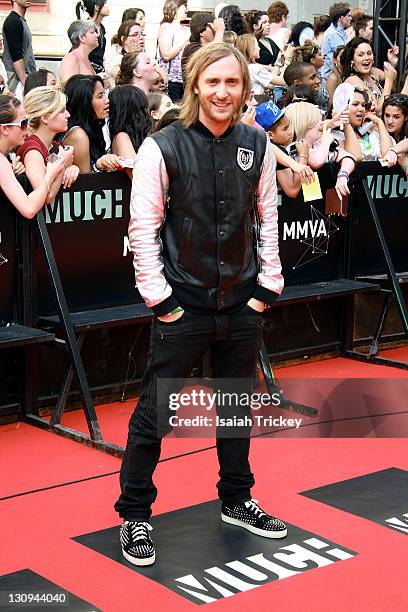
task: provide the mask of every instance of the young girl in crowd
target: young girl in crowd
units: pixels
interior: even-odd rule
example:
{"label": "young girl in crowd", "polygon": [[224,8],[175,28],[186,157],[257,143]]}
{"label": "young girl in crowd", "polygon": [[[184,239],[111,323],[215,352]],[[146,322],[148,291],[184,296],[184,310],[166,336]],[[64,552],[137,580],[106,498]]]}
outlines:
{"label": "young girl in crowd", "polygon": [[95,25],[93,21],[88,20],[86,21],[75,21],[68,27],[68,35],[73,49],[67,54],[63,58],[60,65],[60,79],[63,84],[72,76],[80,74],[87,75],[94,75],[95,71],[89,58],[90,53],[99,46],[98,37],[98,33]]}
{"label": "young girl in crowd", "polygon": [[106,51],[104,64],[106,72],[110,82],[110,86],[113,90],[115,86],[115,80],[119,72],[122,59],[126,53],[144,51],[144,36],[140,24],[135,21],[127,20],[121,24],[116,35],[112,39],[112,45],[110,49]]}
{"label": "young girl in crowd", "polygon": [[251,34],[243,34],[237,38],[235,46],[244,56],[247,62],[251,80],[251,87],[255,95],[263,95],[266,90],[272,90],[276,84],[284,87],[285,83],[282,77],[278,75],[278,69],[274,67],[264,66],[256,62],[260,55],[259,44],[255,37]]}
{"label": "young girl in crowd", "polygon": [[57,134],[65,132],[68,128],[68,122],[69,114],[66,108],[66,98],[64,94],[57,90],[44,86],[32,90],[24,97],[24,105],[32,133],[18,149],[18,154],[26,169],[26,175],[33,188],[37,187],[45,176],[48,157],[52,151],[58,152],[64,156],[66,169],[53,184],[50,191],[50,198],[54,198],[60,189],[61,183],[64,188],[69,188],[79,175],[79,167],[72,165],[73,159],[72,149],[65,151],[54,139]]}
{"label": "young girl in crowd", "polygon": [[365,38],[354,38],[351,42],[347,44],[341,57],[341,61],[343,66],[343,80],[368,92],[371,101],[373,109],[380,116],[385,97],[391,94],[394,82],[397,76],[397,73],[394,67],[397,61],[397,51],[395,47],[389,50],[387,56],[389,61],[384,64],[384,71],[374,67],[374,56],[371,44]]}
{"label": "young girl in crowd", "polygon": [[160,55],[160,65],[169,76],[168,91],[170,98],[174,101],[181,100],[184,91],[182,75],[181,60],[183,50],[188,41],[190,34],[190,29],[181,23],[187,19],[187,0],[165,0],[163,11],[163,18],[160,24],[158,35],[158,47]]}
{"label": "young girl in crowd", "polygon": [[81,20],[81,10],[88,14],[88,18],[94,22],[98,32],[98,47],[93,50],[89,55],[89,59],[96,73],[98,74],[104,71],[104,57],[106,46],[106,31],[102,23],[103,19],[109,16],[110,12],[107,0],[82,0],[76,4],[76,11],[77,19]]}
{"label": "young girl in crowd", "polygon": [[22,104],[17,98],[4,94],[0,96],[0,187],[6,197],[11,203],[23,216],[32,219],[48,199],[53,183],[65,169],[63,156],[58,156],[54,163],[48,163],[43,176],[36,189],[27,195],[15,177],[11,165],[6,156],[10,150],[23,144],[27,134],[28,121]]}
{"label": "young girl in crowd", "polygon": [[155,92],[153,93],[149,93],[148,98],[148,112],[150,116],[151,122],[151,133],[155,132],[158,122],[167,111],[174,107],[172,100],[166,94],[159,92]]}
{"label": "young girl in crowd", "polygon": [[[367,91],[356,87],[354,93],[353,101],[349,107],[349,121],[360,148],[363,161],[366,160],[376,160],[382,157],[395,142],[388,133],[383,121],[373,112],[371,112],[372,103]],[[337,132],[336,137],[341,140],[341,132]]]}
{"label": "young girl in crowd", "polygon": [[109,114],[109,101],[105,94],[103,80],[97,75],[91,76],[77,75],[70,78],[66,84],[64,91],[67,97],[67,109],[70,114],[68,125],[69,129],[63,137],[62,141],[64,145],[74,146],[74,164],[80,168],[80,172],[85,172],[122,169],[121,159],[116,155],[107,153],[108,147],[105,140],[102,128]]}
{"label": "young girl in crowd", "polygon": [[151,124],[149,114],[147,109],[148,105],[147,98],[143,91],[131,85],[124,85],[114,89],[109,95],[110,106],[109,109],[109,127],[112,146],[112,152],[124,159],[135,159],[139,148],[149,132]]}
{"label": "young girl in crowd", "polygon": [[133,52],[125,55],[122,60],[116,81],[116,85],[130,84],[135,86],[142,90],[147,96],[150,91],[152,85],[157,79],[157,73],[155,64],[145,52]]}
{"label": "young girl in crowd", "polygon": [[389,133],[397,143],[408,137],[408,95],[400,94],[393,94],[384,100],[382,118],[386,128]]}
{"label": "young girl in crowd", "polygon": [[[286,114],[293,132],[294,137],[298,140],[304,139],[309,144],[309,151],[307,163],[314,169],[320,168],[324,164],[328,162],[336,162],[340,164],[340,170],[338,174],[335,187],[339,198],[349,194],[348,182],[350,174],[354,171],[356,161],[362,158],[351,126],[347,123],[344,124],[344,134],[346,139],[342,150],[338,145],[330,129],[325,130],[321,110],[317,107],[306,102],[299,102],[286,108]],[[344,122],[345,116],[340,118]]]}
{"label": "young girl in crowd", "polygon": [[24,96],[30,91],[36,87],[45,86],[60,90],[61,86],[60,82],[56,78],[54,73],[44,68],[40,68],[40,69],[28,75],[25,82],[24,89]]}

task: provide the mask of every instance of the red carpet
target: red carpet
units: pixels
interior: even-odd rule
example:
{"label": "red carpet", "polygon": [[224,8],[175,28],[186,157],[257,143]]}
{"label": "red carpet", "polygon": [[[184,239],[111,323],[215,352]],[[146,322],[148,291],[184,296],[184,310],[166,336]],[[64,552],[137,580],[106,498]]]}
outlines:
{"label": "red carpet", "polygon": [[[282,431],[279,437],[253,439],[250,459],[257,480],[252,494],[265,508],[289,523],[289,534],[297,529],[352,552],[352,557],[305,571],[300,565],[296,575],[280,580],[273,580],[244,592],[234,592],[210,605],[223,610],[253,609],[298,612],[299,608],[312,611],[403,612],[408,609],[408,596],[403,575],[408,562],[407,532],[392,529],[382,520],[394,515],[404,523],[404,513],[408,513],[408,488],[391,486],[390,493],[384,493],[385,515],[369,519],[355,513],[352,504],[362,500],[338,499],[348,507],[344,510],[300,494],[342,481],[397,468],[397,478],[408,475],[408,457],[405,439],[322,438],[302,439],[302,427],[297,438],[287,439]],[[167,588],[164,568],[160,570],[160,548],[156,566],[159,577],[151,577],[99,552],[72,538],[95,533],[95,542],[120,523],[112,506],[119,492],[118,475],[120,460],[24,424],[0,426],[0,459],[2,467],[0,486],[0,587],[9,580],[9,575],[28,569],[89,604],[87,608],[73,605],[64,609],[98,609],[110,612],[149,610],[154,612],[197,609],[198,600],[190,599],[177,585]],[[154,540],[170,538],[171,532],[165,534],[159,519],[166,520],[167,513],[192,509],[208,508],[207,502],[216,499],[217,463],[215,448],[160,462],[155,479],[160,494],[154,507]],[[399,379],[408,377],[404,371],[339,359],[277,370],[277,378],[348,378]],[[133,402],[97,407],[104,436],[111,441],[122,444],[126,436],[127,422]],[[380,414],[362,415],[356,431],[367,438],[385,432],[391,419],[401,419],[400,432],[405,416],[390,408],[386,418]],[[214,440],[169,439],[164,442],[163,459],[203,448]],[[264,539],[219,523],[220,538],[225,537],[226,547],[231,528],[235,552],[241,540],[256,549]],[[184,555],[195,555],[194,544],[187,538],[178,541],[173,564],[181,564]],[[376,509],[382,506],[376,500],[383,488],[362,488],[360,496]],[[202,568],[221,567],[221,561],[211,557],[212,550],[207,549]],[[77,411],[64,416],[64,424],[79,426],[83,417]],[[204,522],[197,521],[197,538],[205,543],[207,535]],[[337,422],[329,434],[339,436],[346,423]],[[314,423],[315,435],[326,435],[324,423]],[[114,554],[119,554],[114,528]],[[227,555],[228,561],[247,558]],[[394,494],[392,511],[386,505]],[[373,426],[374,421],[382,419],[382,425]],[[285,539],[277,544],[284,551]]]}

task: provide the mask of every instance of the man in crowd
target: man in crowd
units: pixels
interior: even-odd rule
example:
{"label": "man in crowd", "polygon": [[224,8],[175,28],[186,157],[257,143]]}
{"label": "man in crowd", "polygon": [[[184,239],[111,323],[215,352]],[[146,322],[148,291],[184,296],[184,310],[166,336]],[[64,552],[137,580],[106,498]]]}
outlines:
{"label": "man in crowd", "polygon": [[36,67],[32,46],[31,33],[25,18],[26,11],[31,6],[31,0],[11,0],[12,10],[5,20],[3,26],[4,49],[3,56],[3,61],[7,71],[9,79],[9,89],[14,92],[19,99],[22,99],[24,85],[27,75],[35,71]]}
{"label": "man in crowd", "polygon": [[305,62],[293,62],[287,66],[283,75],[284,80],[288,87],[292,85],[304,85],[309,87],[314,97],[318,95],[321,80],[313,64]]}
{"label": "man in crowd", "polygon": [[194,14],[191,19],[189,24],[190,30],[190,36],[189,43],[185,46],[182,54],[181,63],[184,86],[186,81],[186,73],[185,69],[188,62],[193,53],[199,49],[204,45],[213,42],[222,42],[225,28],[224,22],[222,18],[216,18],[210,13],[199,12]]}
{"label": "man in crowd", "polygon": [[321,74],[324,81],[325,82],[332,70],[333,64],[333,54],[337,47],[345,44],[346,40],[346,34],[345,30],[349,27],[351,22],[350,5],[346,3],[340,2],[331,6],[329,10],[329,15],[332,22],[328,29],[324,32],[322,40],[321,51],[324,58],[324,64],[321,70]]}
{"label": "man in crowd", "polygon": [[353,24],[352,26],[355,33],[355,37],[361,37],[366,39],[371,42],[373,38],[373,17],[368,15],[364,15],[358,18]]}
{"label": "man in crowd", "polygon": [[270,5],[267,12],[270,24],[270,31],[268,38],[272,39],[282,51],[284,46],[288,41],[291,33],[290,29],[286,27],[287,18],[289,13],[289,9],[285,3],[281,1],[276,1]]}
{"label": "man in crowd", "polygon": [[[128,440],[121,471],[121,494],[115,508],[124,521],[120,531],[122,554],[134,565],[149,565],[155,562],[155,550],[150,535],[151,506],[157,494],[152,477],[160,456],[161,438],[171,430],[169,400],[157,396],[162,379],[185,379],[206,351],[210,349],[214,378],[233,379],[234,391],[253,378],[262,338],[262,315],[265,308],[273,304],[283,287],[278,248],[276,161],[265,133],[245,125],[240,121],[243,103],[250,97],[250,78],[245,60],[236,49],[224,43],[210,43],[197,51],[190,66],[179,121],[144,141],[137,156],[132,189],[129,237],[134,257],[137,286],[146,303],[154,312],[150,351],[138,406],[130,420]],[[238,435],[217,435],[217,450],[220,467],[218,493],[222,503],[221,520],[265,537],[280,538],[288,533],[285,524],[260,509],[250,493],[254,478],[249,465],[250,425]],[[258,219],[257,246],[253,231],[254,215]],[[239,406],[231,406],[230,417],[237,413]],[[244,408],[247,417],[251,409]]]}

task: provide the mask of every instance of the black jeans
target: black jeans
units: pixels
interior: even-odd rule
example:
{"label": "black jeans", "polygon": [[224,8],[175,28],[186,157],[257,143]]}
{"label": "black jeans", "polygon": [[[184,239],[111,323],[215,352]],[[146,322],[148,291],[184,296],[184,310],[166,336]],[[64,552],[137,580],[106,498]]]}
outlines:
{"label": "black jeans", "polygon": [[[120,474],[121,494],[114,508],[125,520],[147,521],[151,514],[151,505],[156,498],[157,490],[153,483],[152,476],[160,457],[161,437],[172,429],[168,426],[167,431],[157,433],[158,419],[157,380],[163,378],[186,378],[209,347],[214,378],[252,379],[262,339],[263,322],[262,315],[246,305],[241,311],[228,315],[199,316],[185,311],[182,317],[173,323],[163,323],[157,319],[153,319],[149,355],[138,404],[130,420],[127,445]],[[250,490],[254,483],[254,478],[251,472],[248,458],[250,443],[249,429],[247,436],[232,438],[217,437],[217,451],[220,468],[219,473],[220,479],[217,486],[220,499],[227,503],[238,504],[250,499]],[[169,411],[168,404],[160,410]]]}

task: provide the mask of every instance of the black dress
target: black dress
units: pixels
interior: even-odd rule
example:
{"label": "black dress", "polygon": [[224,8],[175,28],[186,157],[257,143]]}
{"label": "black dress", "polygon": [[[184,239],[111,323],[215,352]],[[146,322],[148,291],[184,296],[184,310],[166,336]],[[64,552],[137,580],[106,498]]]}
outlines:
{"label": "black dress", "polygon": [[270,50],[269,45],[265,45],[262,41],[258,40],[260,52],[260,56],[257,62],[263,65],[274,65],[280,52],[279,46],[271,39],[267,38],[268,42],[271,48]]}

